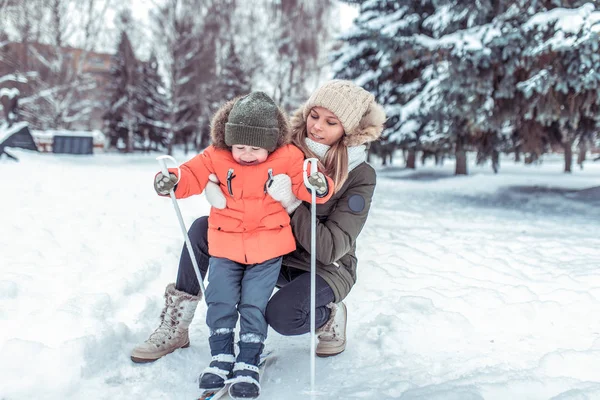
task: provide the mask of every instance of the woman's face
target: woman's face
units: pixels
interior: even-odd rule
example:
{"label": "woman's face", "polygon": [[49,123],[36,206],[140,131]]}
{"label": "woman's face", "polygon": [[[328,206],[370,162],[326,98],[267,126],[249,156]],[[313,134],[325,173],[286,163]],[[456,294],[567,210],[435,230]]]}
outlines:
{"label": "woman's face", "polygon": [[307,135],[312,140],[319,143],[330,146],[336,143],[344,134],[344,130],[340,121],[332,112],[325,108],[316,106],[312,108],[308,114],[307,123]]}

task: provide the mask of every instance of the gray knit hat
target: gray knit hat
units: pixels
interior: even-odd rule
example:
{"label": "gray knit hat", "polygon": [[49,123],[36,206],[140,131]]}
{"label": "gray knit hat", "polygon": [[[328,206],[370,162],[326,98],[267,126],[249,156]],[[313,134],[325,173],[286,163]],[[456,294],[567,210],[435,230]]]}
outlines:
{"label": "gray knit hat", "polygon": [[342,80],[331,80],[320,87],[311,95],[304,107],[303,114],[304,120],[306,120],[311,109],[317,106],[323,107],[334,113],[341,123],[347,135],[351,135],[358,126],[362,118],[374,101],[374,96],[363,88],[350,81]]}
{"label": "gray knit hat", "polygon": [[276,148],[279,137],[278,108],[272,99],[265,92],[253,92],[240,98],[234,105],[229,114],[225,128],[225,145],[230,146],[238,144],[259,147],[272,151]]}

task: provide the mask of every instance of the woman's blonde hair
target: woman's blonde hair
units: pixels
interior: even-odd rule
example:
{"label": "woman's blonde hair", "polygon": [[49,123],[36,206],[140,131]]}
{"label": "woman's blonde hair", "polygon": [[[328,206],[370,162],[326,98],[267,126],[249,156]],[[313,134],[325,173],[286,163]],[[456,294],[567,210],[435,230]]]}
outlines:
{"label": "woman's blonde hair", "polygon": [[307,145],[305,139],[307,136],[307,127],[305,123],[303,129],[298,129],[293,132],[292,143],[301,149],[307,158],[313,157],[319,159],[319,167],[325,175],[329,176],[334,181],[334,191],[337,192],[343,186],[347,179],[349,171],[348,149],[344,143],[343,136],[335,143],[328,150],[323,160],[311,151]]}

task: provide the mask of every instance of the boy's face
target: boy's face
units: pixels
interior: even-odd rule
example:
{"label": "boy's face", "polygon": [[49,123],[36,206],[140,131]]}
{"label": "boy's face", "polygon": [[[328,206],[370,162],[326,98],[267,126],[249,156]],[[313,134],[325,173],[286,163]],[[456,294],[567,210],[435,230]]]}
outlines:
{"label": "boy's face", "polygon": [[267,150],[263,148],[244,145],[233,145],[232,148],[232,156],[236,162],[242,165],[254,165],[259,164],[265,161],[269,154]]}

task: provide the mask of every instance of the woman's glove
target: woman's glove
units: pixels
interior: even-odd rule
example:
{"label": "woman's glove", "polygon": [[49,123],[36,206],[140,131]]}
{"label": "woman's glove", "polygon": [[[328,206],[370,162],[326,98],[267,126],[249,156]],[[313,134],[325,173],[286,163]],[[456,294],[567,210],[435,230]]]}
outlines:
{"label": "woman's glove", "polygon": [[292,185],[290,177],[285,174],[279,174],[271,178],[267,185],[267,192],[274,200],[279,201],[286,210],[288,214],[290,214],[303,202],[296,198],[292,191]]}
{"label": "woman's glove", "polygon": [[308,177],[309,182],[316,190],[316,196],[323,197],[327,195],[329,191],[327,180],[324,175],[324,174],[320,172],[316,172]]}
{"label": "woman's glove", "polygon": [[169,173],[169,176],[165,176],[161,171],[155,177],[154,184],[154,188],[156,192],[160,195],[169,195],[170,191],[177,185],[178,179],[176,175],[172,173]]}
{"label": "woman's glove", "polygon": [[226,206],[226,199],[220,187],[220,182],[215,174],[209,174],[209,181],[205,188],[205,195],[207,200],[212,207],[219,209],[224,209]]}

